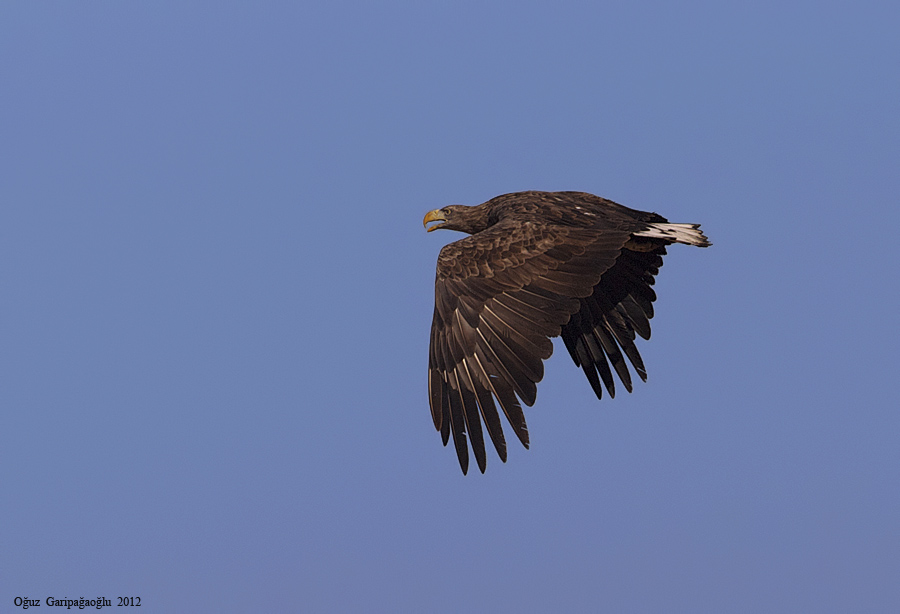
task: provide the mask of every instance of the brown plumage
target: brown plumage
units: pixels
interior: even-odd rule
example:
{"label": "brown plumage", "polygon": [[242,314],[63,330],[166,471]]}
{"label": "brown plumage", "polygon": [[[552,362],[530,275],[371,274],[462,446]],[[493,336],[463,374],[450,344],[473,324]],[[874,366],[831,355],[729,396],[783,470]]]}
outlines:
{"label": "brown plumage", "polygon": [[668,244],[681,243],[705,247],[711,245],[696,224],[672,224],[656,213],[640,212],[587,193],[530,191],[501,195],[477,206],[451,205],[428,213],[423,223],[438,222],[427,230],[443,229],[458,230],[472,235],[445,246],[438,257],[435,292],[435,307],[429,351],[429,400],[434,424],[446,446],[452,436],[463,473],[468,472],[468,435],[480,471],[485,472],[486,458],[482,422],[501,460],[506,461],[506,445],[497,404],[526,449],[530,441],[520,401],[531,407],[536,400],[536,385],[543,377],[543,361],[552,355],[552,337],[561,336],[576,365],[582,368],[598,398],[602,398],[604,387],[612,398],[615,393],[614,371],[628,392],[633,388],[626,357],[641,380],[646,381],[646,371],[634,342],[636,334],[648,340],[655,296],[652,286]]}

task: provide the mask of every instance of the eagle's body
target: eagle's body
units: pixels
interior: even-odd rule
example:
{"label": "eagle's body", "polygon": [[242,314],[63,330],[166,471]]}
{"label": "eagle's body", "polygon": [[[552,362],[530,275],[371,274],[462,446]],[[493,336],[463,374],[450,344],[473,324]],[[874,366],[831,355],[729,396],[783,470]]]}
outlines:
{"label": "eagle's body", "polygon": [[704,247],[710,244],[696,224],[670,224],[661,215],[634,210],[585,192],[528,192],[501,195],[475,207],[452,205],[426,214],[425,222],[443,222],[431,227],[463,231],[472,235],[445,246],[438,257],[435,293],[435,308],[429,352],[429,399],[434,423],[446,445],[452,435],[463,472],[468,468],[467,432],[480,470],[485,471],[486,461],[482,421],[502,461],[506,461],[506,446],[495,398],[522,444],[528,446],[528,433],[519,399],[530,407],[536,400],[536,383],[543,379],[543,361],[552,355],[552,337],[561,335],[575,363],[582,368],[599,399],[604,388],[614,397],[613,369],[629,392],[633,387],[623,353],[640,378],[646,381],[646,371],[634,343],[636,334],[649,339],[655,293],[652,288],[668,244],[681,243]]}

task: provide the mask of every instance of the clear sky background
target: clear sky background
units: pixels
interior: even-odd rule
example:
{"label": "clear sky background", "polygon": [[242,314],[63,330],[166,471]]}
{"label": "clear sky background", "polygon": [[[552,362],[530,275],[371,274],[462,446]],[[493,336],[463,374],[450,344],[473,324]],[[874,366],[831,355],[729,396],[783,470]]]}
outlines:
{"label": "clear sky background", "polygon": [[[297,2],[4,2],[0,10],[0,611],[12,611],[14,598],[140,596],[148,611],[900,612],[900,437],[897,231],[900,227],[900,11],[895,3],[782,2],[541,2]],[[430,209],[526,189],[587,191],[682,222],[699,222],[715,245],[707,250],[674,246],[659,276],[653,340],[640,344],[650,381],[599,403],[558,340],[535,406],[526,410],[533,449],[511,442],[506,465],[491,450],[487,473],[464,476],[432,425],[425,391],[436,253],[456,232],[424,233],[421,217]]]}

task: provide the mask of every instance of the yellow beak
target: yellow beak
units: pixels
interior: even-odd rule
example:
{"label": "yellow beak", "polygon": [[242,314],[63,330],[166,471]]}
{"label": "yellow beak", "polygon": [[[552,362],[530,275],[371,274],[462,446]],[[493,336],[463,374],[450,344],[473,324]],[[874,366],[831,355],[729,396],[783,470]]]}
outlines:
{"label": "yellow beak", "polygon": [[442,211],[438,209],[430,211],[425,215],[423,222],[423,226],[425,226],[428,233],[436,229],[441,227],[441,224],[435,224],[434,226],[428,227],[427,226],[429,222],[443,222],[447,220]]}

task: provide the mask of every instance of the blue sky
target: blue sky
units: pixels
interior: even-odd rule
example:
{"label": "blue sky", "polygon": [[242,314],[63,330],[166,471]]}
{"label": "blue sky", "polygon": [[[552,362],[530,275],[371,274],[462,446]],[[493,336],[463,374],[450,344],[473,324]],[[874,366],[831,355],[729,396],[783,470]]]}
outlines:
{"label": "blue sky", "polygon": [[[872,612],[900,610],[900,414],[893,386],[900,366],[896,240],[900,186],[900,11],[889,3],[770,2],[752,3],[25,3],[0,6],[0,518],[0,604],[11,609],[15,598],[140,596],[150,611],[360,611]],[[424,212],[451,203],[477,204],[498,194],[526,189],[587,191],[682,222],[700,222],[715,246],[706,250],[673,246],[659,277],[652,340],[639,346],[650,377],[633,392],[599,402],[558,341],[528,419],[532,449],[511,442],[508,464],[489,455],[487,473],[464,475],[430,423],[425,380],[435,260],[440,247],[460,235],[422,231]]]}

